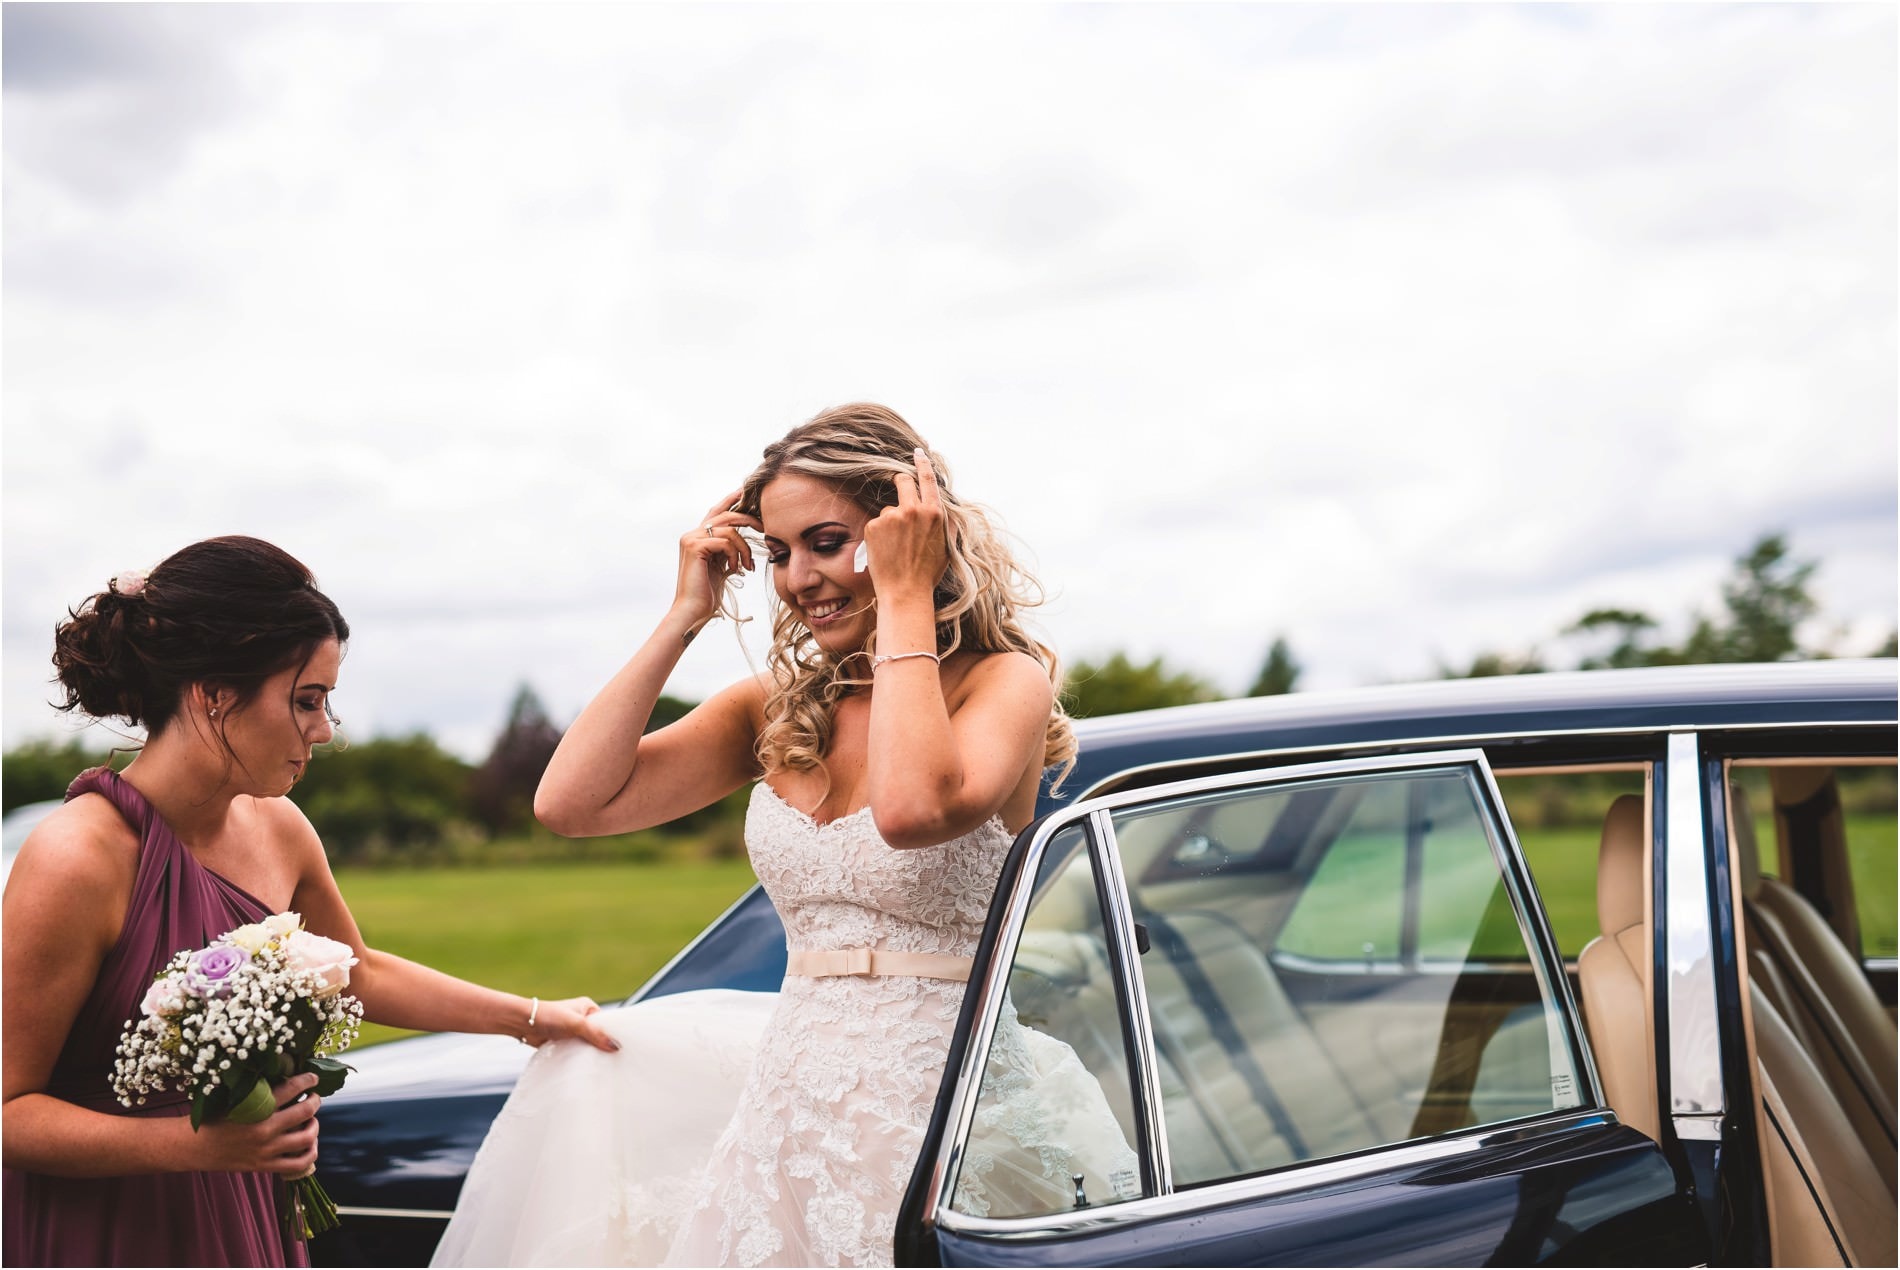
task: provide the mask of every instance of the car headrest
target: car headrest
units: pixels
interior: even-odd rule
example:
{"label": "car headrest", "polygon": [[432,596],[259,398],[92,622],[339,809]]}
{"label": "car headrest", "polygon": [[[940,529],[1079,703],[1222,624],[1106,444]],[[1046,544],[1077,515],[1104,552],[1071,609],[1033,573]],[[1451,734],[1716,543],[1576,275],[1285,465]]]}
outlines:
{"label": "car headrest", "polygon": [[1597,903],[1600,927],[1604,934],[1611,935],[1640,924],[1644,917],[1644,886],[1643,867],[1645,818],[1643,797],[1627,793],[1615,799],[1605,817],[1600,845],[1597,887]]}
{"label": "car headrest", "polygon": [[1744,898],[1753,898],[1759,890],[1761,878],[1759,848],[1747,791],[1739,783],[1730,782],[1729,819],[1736,852],[1736,862],[1741,891]]}

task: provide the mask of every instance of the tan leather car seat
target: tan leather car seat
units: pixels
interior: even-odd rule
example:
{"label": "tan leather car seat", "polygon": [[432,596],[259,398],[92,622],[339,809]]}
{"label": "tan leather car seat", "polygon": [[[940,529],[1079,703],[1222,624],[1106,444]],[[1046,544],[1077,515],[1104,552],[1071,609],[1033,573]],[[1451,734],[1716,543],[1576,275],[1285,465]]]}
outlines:
{"label": "tan leather car seat", "polygon": [[1818,1069],[1762,990],[1751,984],[1750,993],[1760,1098],[1758,1123],[1771,1234],[1771,1262],[1776,1265],[1896,1265],[1896,1206],[1893,1194]]}
{"label": "tan leather car seat", "polygon": [[1650,985],[1651,941],[1646,911],[1647,879],[1644,850],[1650,835],[1645,799],[1628,793],[1616,799],[1606,815],[1599,850],[1597,905],[1601,934],[1584,947],[1577,962],[1585,1021],[1607,1101],[1623,1123],[1655,1139],[1659,1126]]}
{"label": "tan leather car seat", "polygon": [[1847,1120],[1892,1192],[1896,1182],[1895,1110],[1896,1032],[1860,967],[1834,931],[1805,898],[1784,883],[1760,873],[1759,852],[1745,789],[1730,785],[1731,826],[1746,924],[1750,980],[1757,986],[1833,1092]]}

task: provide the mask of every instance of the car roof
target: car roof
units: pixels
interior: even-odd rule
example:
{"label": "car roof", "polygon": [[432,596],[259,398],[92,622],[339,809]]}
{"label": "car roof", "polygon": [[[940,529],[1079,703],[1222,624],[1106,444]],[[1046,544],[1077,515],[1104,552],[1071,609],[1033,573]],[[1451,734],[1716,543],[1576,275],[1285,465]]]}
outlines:
{"label": "car roof", "polygon": [[1743,727],[1782,723],[1893,723],[1900,691],[1900,662],[1883,659],[1711,665],[1550,673],[1422,682],[1213,702],[1077,721],[1078,764],[1056,801],[1067,801],[1126,769],[1285,749],[1319,749],[1450,738],[1517,736],[1584,731],[1656,731],[1678,728]]}

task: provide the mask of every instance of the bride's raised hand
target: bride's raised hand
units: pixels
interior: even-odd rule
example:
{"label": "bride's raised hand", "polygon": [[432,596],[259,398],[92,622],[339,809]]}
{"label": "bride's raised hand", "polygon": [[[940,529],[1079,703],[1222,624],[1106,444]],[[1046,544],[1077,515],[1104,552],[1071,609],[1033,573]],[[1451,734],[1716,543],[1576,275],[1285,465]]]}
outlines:
{"label": "bride's raised hand", "polygon": [[591,998],[579,997],[557,1001],[540,1001],[535,1016],[535,1025],[523,1039],[530,1045],[536,1047],[550,1040],[579,1039],[601,1050],[618,1051],[621,1045],[603,1029],[600,1007]]}
{"label": "bride's raised hand", "polygon": [[898,505],[885,508],[865,526],[864,536],[873,584],[882,602],[919,594],[930,600],[948,562],[945,520],[935,470],[925,450],[916,449],[914,473],[900,473],[895,477]]}
{"label": "bride's raised hand", "polygon": [[687,532],[680,540],[679,566],[674,607],[687,618],[694,633],[718,611],[724,582],[731,573],[755,569],[752,547],[738,531],[740,527],[762,528],[756,519],[733,510],[742,491],[735,490],[710,508],[697,527]]}

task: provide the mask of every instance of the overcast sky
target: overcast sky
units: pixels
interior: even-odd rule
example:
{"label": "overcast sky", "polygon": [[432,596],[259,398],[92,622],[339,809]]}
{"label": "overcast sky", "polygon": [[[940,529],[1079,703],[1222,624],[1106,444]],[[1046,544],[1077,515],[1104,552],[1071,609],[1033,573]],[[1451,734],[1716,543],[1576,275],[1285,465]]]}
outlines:
{"label": "overcast sky", "polygon": [[[1820,559],[1818,638],[1858,652],[1884,640],[1896,611],[1897,40],[1895,6],[703,5],[129,6],[7,3],[4,19],[4,743],[67,727],[47,706],[52,623],[111,576],[213,533],[256,533],[305,559],[355,627],[336,704],[357,736],[420,729],[479,757],[524,680],[566,721],[645,636],[670,599],[674,543],[782,431],[828,405],[865,398],[897,408],[949,459],[958,490],[997,509],[1051,589],[1040,627],[1071,659],[1126,649],[1244,690],[1275,633],[1285,633],[1314,688],[1423,677],[1487,648],[1575,655],[1554,633],[1591,606],[1644,606],[1677,633],[1761,530],[1786,529],[1798,556]],[[672,689],[699,698],[746,670],[731,633],[715,629],[688,653]]]}

